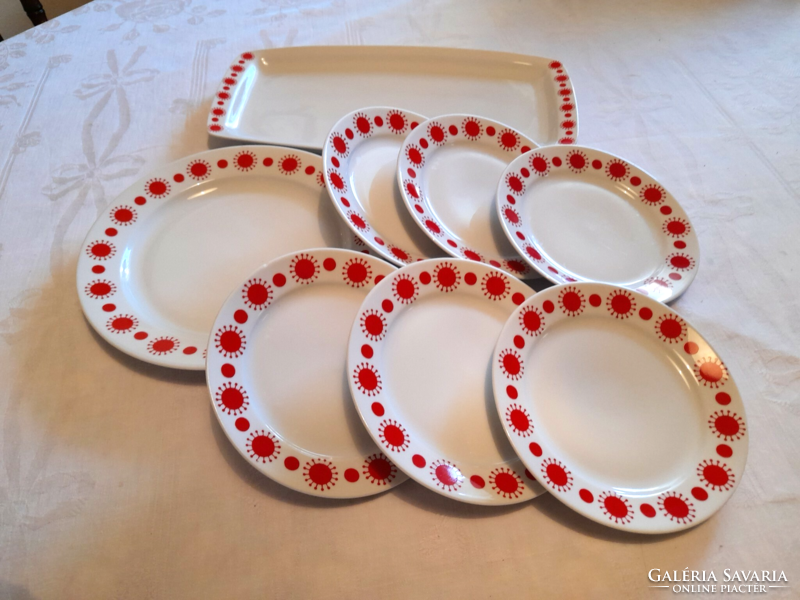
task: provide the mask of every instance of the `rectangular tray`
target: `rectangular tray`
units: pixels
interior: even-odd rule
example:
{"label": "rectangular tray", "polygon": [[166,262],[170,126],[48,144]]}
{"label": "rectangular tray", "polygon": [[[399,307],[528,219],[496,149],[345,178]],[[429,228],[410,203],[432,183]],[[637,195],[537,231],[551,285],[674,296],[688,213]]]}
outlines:
{"label": "rectangular tray", "polygon": [[371,106],[399,107],[433,117],[450,113],[469,113],[497,120],[517,129],[541,144],[574,143],[578,132],[577,107],[571,81],[560,61],[518,54],[444,48],[373,46],[309,46],[247,52],[236,58],[225,74],[210,108],[207,127],[210,135],[230,139],[290,146],[319,151],[331,127],[345,114],[359,108]]}

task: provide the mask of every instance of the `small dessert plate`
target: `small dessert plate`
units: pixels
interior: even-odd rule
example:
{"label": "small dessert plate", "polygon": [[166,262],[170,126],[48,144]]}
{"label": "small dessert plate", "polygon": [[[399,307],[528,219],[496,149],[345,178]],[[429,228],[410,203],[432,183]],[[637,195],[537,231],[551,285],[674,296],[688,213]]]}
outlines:
{"label": "small dessert plate", "polygon": [[537,272],[530,268],[504,236],[495,207],[497,183],[509,163],[516,157],[538,146],[532,140],[501,123],[470,115],[445,115],[423,122],[407,136],[398,158],[397,179],[406,207],[421,229],[444,251],[452,256],[486,263],[519,277],[537,276]]}
{"label": "small dessert plate", "polygon": [[99,217],[85,239],[77,266],[77,287],[83,311],[92,327],[112,346],[136,358],[162,366],[193,370],[204,370],[206,344],[215,315],[232,288],[263,262],[301,248],[328,246],[349,247],[353,239],[331,206],[325,191],[320,157],[310,153],[271,146],[238,147],[216,149],[187,157],[157,169],[125,190]]}
{"label": "small dessert plate", "polygon": [[686,290],[696,275],[699,263],[699,247],[696,235],[687,215],[671,194],[645,171],[620,158],[591,148],[551,146],[540,148],[516,159],[510,164],[501,178],[497,190],[497,210],[504,233],[528,264],[552,282],[597,281],[630,288],[663,302],[674,300]]}
{"label": "small dessert plate", "polygon": [[349,250],[313,249],[283,256],[258,269],[235,289],[218,313],[209,342],[207,380],[213,406],[222,428],[233,445],[249,463],[273,480],[299,492],[331,498],[355,498],[379,493],[400,484],[407,478],[380,452],[360,423],[346,385],[348,336],[359,306],[375,284],[395,270],[389,263]]}
{"label": "small dessert plate", "polygon": [[529,500],[544,491],[528,473],[507,441],[494,408],[490,377],[493,348],[507,318],[533,291],[526,285],[498,269],[475,262],[448,258],[417,262],[388,275],[365,299],[353,324],[348,351],[348,379],[355,404],[363,422],[373,439],[400,469],[426,487],[448,497],[472,504],[503,505]]}
{"label": "small dessert plate", "polygon": [[498,341],[491,370],[497,410],[512,446],[532,474],[561,502],[594,521],[618,529],[651,534],[672,532],[689,528],[709,518],[730,498],[744,471],[748,450],[747,428],[743,402],[727,367],[707,341],[686,321],[667,306],[644,295],[607,284],[583,282],[549,288],[528,299],[509,318]]}
{"label": "small dessert plate", "polygon": [[326,186],[336,209],[353,232],[376,254],[400,266],[418,260],[442,255],[441,251],[417,226],[405,207],[395,177],[397,159],[405,136],[426,118],[418,114],[396,108],[374,107],[353,111],[338,121],[327,137],[322,156],[326,171]]}

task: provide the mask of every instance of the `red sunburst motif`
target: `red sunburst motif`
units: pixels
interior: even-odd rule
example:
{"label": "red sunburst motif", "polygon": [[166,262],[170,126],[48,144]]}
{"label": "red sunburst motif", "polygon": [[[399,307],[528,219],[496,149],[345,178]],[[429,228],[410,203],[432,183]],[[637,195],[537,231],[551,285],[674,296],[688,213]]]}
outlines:
{"label": "red sunburst motif", "polygon": [[405,116],[402,112],[395,110],[390,110],[387,114],[386,120],[388,124],[389,130],[398,135],[404,133],[408,130],[409,124]]}
{"label": "red sunburst motif", "polygon": [[525,247],[525,253],[533,260],[538,263],[545,262],[542,256],[538,250],[532,246],[529,245]]}
{"label": "red sunburst motif", "polygon": [[122,314],[109,318],[106,324],[107,330],[113,333],[126,333],[136,329],[139,323],[138,319],[133,314]]}
{"label": "red sunburst motif", "polygon": [[533,432],[534,428],[531,422],[530,415],[525,408],[518,404],[512,403],[507,408],[505,412],[505,418],[507,423],[516,434],[522,437],[529,437]]}
{"label": "red sunburst motif", "polygon": [[746,432],[746,426],[743,418],[734,412],[727,410],[719,410],[710,415],[708,422],[709,429],[719,438],[728,441],[736,441],[742,438]]}
{"label": "red sunburst motif", "polygon": [[532,306],[528,306],[519,313],[519,322],[524,332],[529,335],[538,336],[544,331],[545,325],[545,318],[543,313],[538,307]]}
{"label": "red sunburst motif", "polygon": [[520,147],[521,143],[519,135],[515,132],[509,129],[502,129],[497,136],[497,140],[499,147],[506,151],[515,151]]}
{"label": "red sunburst motif", "polygon": [[604,491],[598,497],[598,503],[603,513],[612,521],[618,524],[628,524],[633,520],[634,514],[633,507],[628,499],[611,491]]}
{"label": "red sunburst motif", "polygon": [[560,291],[558,299],[559,304],[563,313],[568,316],[573,317],[580,315],[585,310],[585,298],[582,292],[577,288],[573,286],[568,286]]}
{"label": "red sunburst motif", "polygon": [[608,296],[606,302],[607,309],[610,314],[616,318],[621,319],[625,319],[635,314],[637,304],[632,293],[627,290],[621,289],[617,289]]}
{"label": "red sunburst motif", "polygon": [[382,387],[382,383],[380,375],[376,368],[366,363],[362,363],[353,368],[353,380],[358,390],[363,394],[371,397],[380,394]]}
{"label": "red sunburst motif", "polygon": [[319,264],[316,258],[312,255],[305,253],[301,253],[293,257],[290,263],[289,271],[292,277],[295,282],[303,285],[307,285],[315,281],[319,276]]}
{"label": "red sunburst motif", "polygon": [[573,482],[573,477],[570,471],[559,460],[552,458],[548,458],[541,463],[541,472],[547,484],[557,491],[562,492],[568,491],[572,488]]}
{"label": "red sunburst motif", "polygon": [[373,270],[370,264],[364,259],[360,257],[350,259],[344,263],[341,273],[343,281],[352,288],[360,288],[366,286],[372,279]]}
{"label": "red sunburst motif", "polygon": [[509,206],[506,206],[503,210],[503,215],[505,219],[512,227],[519,228],[521,225],[521,219],[520,214],[516,210]]}
{"label": "red sunburst motif", "polygon": [[665,278],[657,277],[651,277],[643,281],[643,285],[655,284],[665,288],[672,288],[672,282]]}
{"label": "red sunburst motif", "polygon": [[427,128],[427,134],[432,143],[438,146],[443,145],[447,140],[448,135],[444,126],[440,123],[436,121],[431,121]]}
{"label": "red sunburst motif", "polygon": [[315,176],[315,180],[318,186],[322,188],[326,187],[325,186],[325,182],[324,177],[322,171],[317,171],[316,175]]}
{"label": "red sunburst motif", "polygon": [[573,173],[582,173],[588,168],[589,162],[587,154],[580,150],[570,150],[566,156],[566,164]]}
{"label": "red sunburst motif", "polygon": [[273,291],[271,286],[266,280],[259,278],[252,278],[246,282],[242,289],[242,298],[246,306],[254,310],[261,310],[269,306],[273,298]]}
{"label": "red sunburst motif", "polygon": [[217,389],[215,396],[215,402],[218,408],[224,413],[231,415],[239,415],[243,413],[249,405],[249,398],[244,388],[238,383],[227,382]]}
{"label": "red sunburst motif", "polygon": [[462,256],[470,260],[478,262],[484,262],[484,257],[479,253],[466,247],[462,249]]}
{"label": "red sunburst motif", "polygon": [[396,246],[390,244],[386,246],[392,256],[398,260],[407,264],[412,262],[414,260],[409,253],[402,249]]}
{"label": "red sunburst motif", "polygon": [[371,228],[364,218],[358,213],[355,211],[351,210],[346,213],[348,219],[359,231],[364,232],[368,231]]}
{"label": "red sunburst motif", "polygon": [[427,230],[436,237],[440,237],[444,234],[442,228],[435,219],[431,218],[427,218],[424,220],[424,224]]}
{"label": "red sunburst motif", "polygon": [[345,180],[339,172],[335,169],[328,169],[328,179],[331,185],[337,192],[343,194],[347,193],[347,185]]}
{"label": "red sunburst motif", "polygon": [[422,167],[425,163],[425,158],[421,150],[417,145],[412,144],[407,146],[405,150],[405,154],[407,158],[411,163],[417,167]]}
{"label": "red sunburst motif", "polygon": [[647,184],[640,189],[639,194],[640,199],[647,204],[654,206],[661,204],[666,199],[666,193],[663,187],[657,184]]}
{"label": "red sunburst motif", "polygon": [[219,353],[229,358],[237,358],[242,355],[246,347],[246,339],[242,330],[235,326],[229,325],[225,325],[215,332],[215,346]]}
{"label": "red sunburst motif", "polygon": [[705,486],[716,491],[728,491],[734,487],[735,483],[735,476],[733,470],[719,460],[712,459],[710,460],[704,460],[697,466],[697,475]]}
{"label": "red sunburst motif", "polygon": [[679,238],[689,234],[691,230],[691,226],[688,220],[681,218],[673,218],[664,222],[662,226],[662,231],[667,235],[673,238]]}
{"label": "red sunburst motif", "polygon": [[246,444],[246,450],[249,457],[255,461],[263,464],[272,462],[279,456],[281,449],[281,445],[279,439],[271,431],[261,429],[252,431],[249,435]]}
{"label": "red sunburst motif", "polygon": [[524,373],[524,365],[520,354],[512,349],[506,349],[501,351],[498,357],[498,362],[502,372],[504,373],[507,378],[515,381],[520,379]]}
{"label": "red sunburst motif", "polygon": [[360,321],[361,331],[366,337],[375,342],[381,341],[386,336],[387,321],[381,312],[373,309],[368,309],[361,314]]}
{"label": "red sunburst motif", "polygon": [[331,146],[338,155],[342,157],[347,157],[349,153],[350,149],[348,144],[345,138],[342,134],[336,133],[331,134],[330,142]]}
{"label": "red sunburst motif", "polygon": [[506,173],[505,182],[507,187],[513,195],[520,196],[525,192],[525,185],[522,176],[514,172]]}
{"label": "red sunburst motif", "polygon": [[656,321],[654,325],[656,335],[663,341],[671,344],[681,342],[686,338],[688,331],[686,323],[683,319],[676,315],[670,314],[662,314]]}
{"label": "red sunburst motif", "polygon": [[93,299],[103,299],[112,296],[116,291],[116,285],[111,281],[103,279],[99,279],[91,282],[86,285],[84,291],[87,296]]}
{"label": "red sunburst motif", "polygon": [[86,252],[89,257],[95,260],[104,261],[109,259],[116,254],[116,246],[110,242],[102,241],[94,241],[86,248]]}
{"label": "red sunburst motif", "polygon": [[525,487],[524,482],[518,474],[508,467],[501,467],[493,470],[490,474],[488,479],[491,487],[497,494],[507,499],[514,499],[518,498],[524,493]]}
{"label": "red sunburst motif", "polygon": [[548,175],[551,167],[550,163],[544,155],[536,151],[529,159],[529,164],[533,172],[539,176],[543,177]]}
{"label": "red sunburst motif", "polygon": [[306,462],[304,466],[303,473],[304,479],[311,488],[318,491],[326,491],[335,486],[338,479],[338,472],[335,466],[330,460],[323,458],[315,458],[310,461]]}
{"label": "red sunburst motif", "polygon": [[166,179],[160,178],[155,178],[148,180],[145,184],[145,193],[150,196],[156,198],[161,198],[165,196],[169,193],[171,188],[169,183]]}
{"label": "red sunburst motif", "polygon": [[666,262],[669,267],[678,271],[688,271],[694,268],[695,264],[695,260],[690,255],[683,253],[674,253],[667,256]]}
{"label": "red sunburst motif", "polygon": [[511,283],[509,277],[501,273],[493,272],[489,272],[482,277],[481,284],[481,288],[484,296],[494,301],[500,301],[505,299],[510,293]]}
{"label": "red sunburst motif", "polygon": [[410,443],[408,433],[400,423],[393,419],[385,419],[379,424],[378,431],[379,437],[382,443],[389,449],[398,452],[403,452],[408,448]]}
{"label": "red sunburst motif", "polygon": [[453,263],[447,262],[437,264],[433,271],[433,280],[435,285],[438,290],[447,293],[451,292],[458,288],[462,280],[462,275],[456,266]]}
{"label": "red sunburst motif", "polygon": [[606,165],[605,171],[607,176],[614,181],[620,181],[626,178],[630,172],[630,168],[625,162],[615,159],[611,159]]}
{"label": "red sunburst motif", "polygon": [[201,159],[199,160],[194,160],[187,164],[186,172],[188,176],[195,180],[204,180],[210,175],[211,167],[207,161]]}
{"label": "red sunburst motif", "polygon": [[364,462],[362,466],[362,473],[368,482],[379,486],[390,484],[396,477],[398,471],[395,465],[382,453],[377,453],[369,456]]}
{"label": "red sunburst motif", "polygon": [[658,505],[663,514],[672,521],[682,524],[687,524],[693,521],[696,515],[696,512],[693,505],[686,496],[677,492],[668,492],[658,496]]}
{"label": "red sunburst motif", "polygon": [[170,354],[178,349],[180,345],[177,338],[170,336],[163,336],[152,339],[149,343],[147,348],[149,353],[158,356]]}
{"label": "red sunburst motif", "polygon": [[420,199],[422,195],[419,189],[415,183],[406,177],[403,181],[404,188],[409,195],[415,199]]}
{"label": "red sunburst motif", "polygon": [[419,292],[418,287],[410,275],[403,273],[393,279],[392,284],[392,292],[397,301],[403,304],[411,304],[417,297]]}
{"label": "red sunburst motif", "polygon": [[462,122],[462,126],[461,128],[462,132],[466,138],[473,141],[479,139],[483,133],[482,125],[476,120],[471,118],[467,118]]}
{"label": "red sunburst motif", "polygon": [[136,222],[138,216],[136,211],[133,207],[126,205],[121,205],[111,210],[110,215],[112,222],[119,226],[127,226]]}
{"label": "red sunburst motif", "polygon": [[257,164],[257,158],[253,152],[245,150],[234,155],[233,159],[233,163],[236,169],[243,172],[251,171]]}
{"label": "red sunburst motif", "polygon": [[504,260],[506,270],[511,271],[519,275],[525,275],[529,269],[523,261],[515,259],[511,259],[509,260]]}
{"label": "red sunburst motif", "polygon": [[705,357],[696,362],[693,369],[696,380],[705,387],[718,388],[724,385],[729,377],[728,369],[718,357]]}
{"label": "red sunburst motif", "polygon": [[372,132],[372,125],[367,115],[362,112],[356,112],[353,117],[353,126],[357,133],[362,137],[369,137]]}
{"label": "red sunburst motif", "polygon": [[444,459],[440,459],[431,463],[430,468],[430,474],[435,485],[444,490],[450,492],[455,492],[460,488],[464,480],[464,476],[454,463]]}
{"label": "red sunburst motif", "polygon": [[298,155],[292,154],[286,155],[278,161],[278,170],[284,175],[291,175],[299,171],[302,165],[302,163]]}

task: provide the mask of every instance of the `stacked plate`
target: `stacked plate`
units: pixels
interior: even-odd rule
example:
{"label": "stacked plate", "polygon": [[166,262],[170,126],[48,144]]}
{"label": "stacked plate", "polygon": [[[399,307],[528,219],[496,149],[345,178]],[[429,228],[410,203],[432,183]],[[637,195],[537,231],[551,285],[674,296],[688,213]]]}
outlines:
{"label": "stacked plate", "polygon": [[[237,146],[199,153],[158,169],[123,192],[90,230],[78,263],[78,289],[86,318],[104,339],[122,351],[156,365],[206,371],[211,400],[223,430],[244,458],[271,479],[300,492],[331,498],[351,498],[380,493],[410,478],[439,493],[472,504],[498,505],[522,502],[548,491],[574,510],[605,525],[649,534],[678,530],[702,522],[722,506],[741,478],[748,450],[743,403],[725,363],[695,328],[665,304],[687,290],[700,262],[697,237],[685,212],[663,185],[631,162],[595,149],[576,146],[577,114],[569,78],[559,62],[523,56],[530,71],[509,71],[520,56],[416,49],[386,50],[386,70],[400,69],[407,53],[429,52],[428,67],[447,90],[461,82],[469,59],[480,67],[474,77],[529,81],[546,107],[533,115],[537,132],[561,132],[556,144],[542,146],[508,123],[472,114],[444,114],[432,118],[400,107],[374,106],[347,112],[318,141],[323,155],[278,145]],[[209,114],[209,132],[228,137],[309,146],[308,141],[281,137],[280,118],[262,113],[272,76],[289,86],[292,68],[300,90],[308,77],[308,49],[300,49],[291,61],[285,50],[242,54],[226,75]],[[369,49],[331,50],[345,55],[348,75],[368,81],[375,69]],[[556,284],[536,294],[522,279],[544,277]],[[272,120],[279,139],[267,141],[257,125]],[[499,101],[496,112],[518,119],[522,110]]]}

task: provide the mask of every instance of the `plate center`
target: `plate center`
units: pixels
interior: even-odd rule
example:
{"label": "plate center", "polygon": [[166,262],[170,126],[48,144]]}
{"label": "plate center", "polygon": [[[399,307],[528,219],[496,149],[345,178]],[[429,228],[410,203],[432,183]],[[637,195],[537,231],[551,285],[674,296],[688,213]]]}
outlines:
{"label": "plate center", "polygon": [[221,179],[194,186],[162,205],[147,221],[143,222],[125,250],[129,257],[123,261],[123,268],[129,275],[124,287],[130,302],[150,320],[170,331],[181,327],[185,332],[206,335],[211,328],[219,308],[234,288],[259,266],[278,256],[300,249],[344,245],[344,231],[323,189],[313,189],[298,183],[267,177],[248,176]]}
{"label": "plate center", "polygon": [[386,391],[410,435],[422,438],[441,455],[451,460],[488,465],[499,463],[514,457],[497,415],[491,384],[491,366],[493,349],[508,315],[504,310],[492,306],[485,300],[457,292],[422,297],[409,309],[404,311],[391,325],[382,362],[386,378]]}
{"label": "plate center", "polygon": [[469,142],[453,142],[431,153],[430,163],[425,172],[424,192],[434,212],[445,227],[466,245],[488,256],[513,257],[517,254],[504,235],[497,213],[495,199],[498,182],[511,157],[508,153],[503,150]]}
{"label": "plate center", "polygon": [[298,289],[276,300],[263,314],[249,336],[246,368],[248,393],[253,408],[265,424],[279,435],[308,452],[353,459],[357,459],[374,450],[374,444],[361,422],[351,397],[347,376],[347,345],[352,324],[366,295],[364,291],[337,284],[316,284]]}
{"label": "plate center", "polygon": [[380,136],[362,142],[355,150],[350,161],[349,182],[359,203],[362,207],[372,228],[392,244],[404,250],[424,256],[436,256],[441,254],[436,245],[432,243],[416,224],[406,208],[396,181],[397,161],[403,138],[395,136],[390,137]]}
{"label": "plate center", "polygon": [[656,234],[643,216],[620,191],[607,189],[591,183],[576,181],[564,176],[552,175],[534,183],[528,192],[522,221],[529,226],[533,237],[554,263],[575,274],[593,280],[619,285],[632,285],[645,279],[660,267],[662,262]]}
{"label": "plate center", "polygon": [[582,317],[558,323],[533,345],[524,366],[531,372],[526,379],[526,407],[532,407],[532,422],[556,455],[567,467],[604,486],[632,493],[652,494],[673,487],[696,468],[703,432],[704,421],[693,375],[659,341],[630,325],[603,318]]}

